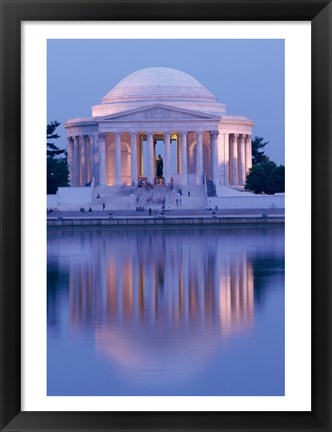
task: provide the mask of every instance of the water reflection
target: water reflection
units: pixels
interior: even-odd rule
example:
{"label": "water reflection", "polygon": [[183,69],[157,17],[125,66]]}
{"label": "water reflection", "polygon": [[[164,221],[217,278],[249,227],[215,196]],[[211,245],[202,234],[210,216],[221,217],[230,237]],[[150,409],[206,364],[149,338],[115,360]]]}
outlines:
{"label": "water reflection", "polygon": [[244,254],[228,258],[216,253],[207,257],[188,248],[175,248],[171,241],[167,245],[168,254],[163,248],[157,249],[150,255],[139,256],[135,254],[128,256],[125,249],[123,254],[118,250],[119,242],[104,249],[103,257],[98,257],[94,263],[74,262],[70,264],[69,275],[69,299],[71,323],[77,325],[92,318],[96,319],[101,318],[115,319],[125,322],[135,322],[139,320],[148,325],[160,323],[173,327],[190,323],[195,325],[211,321],[219,321],[222,333],[226,333],[238,327],[248,327],[253,318],[253,274],[252,267]]}
{"label": "water reflection", "polygon": [[[117,369],[117,375],[136,387],[127,394],[146,394],[141,385],[149,387],[151,394],[157,394],[169,391],[173,394],[183,380],[188,384],[195,374],[204,371],[209,362],[226,350],[229,338],[242,335],[250,335],[254,326],[255,314],[254,263],[269,256],[283,258],[283,232],[279,228],[255,230],[249,229],[236,230],[231,228],[224,230],[217,229],[157,230],[82,230],[78,229],[50,230],[48,237],[48,257],[49,269],[57,263],[57,268],[65,274],[63,287],[68,303],[68,331],[72,334],[89,334],[88,343],[93,346],[96,354]],[[63,303],[57,300],[59,281],[53,287],[52,278],[49,282],[49,326],[56,327]],[[272,271],[283,271],[283,260]]]}

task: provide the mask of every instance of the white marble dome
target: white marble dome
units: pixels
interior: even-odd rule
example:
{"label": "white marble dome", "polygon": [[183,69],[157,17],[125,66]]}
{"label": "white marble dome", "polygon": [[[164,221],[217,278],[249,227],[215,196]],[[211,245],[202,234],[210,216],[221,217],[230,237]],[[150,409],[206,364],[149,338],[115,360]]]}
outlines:
{"label": "white marble dome", "polygon": [[216,97],[194,78],[186,73],[175,69],[164,67],[152,67],[139,70],[129,75],[119,82],[112,90],[108,92],[102,100],[103,103],[127,101],[140,101],[148,99],[152,102],[169,101],[181,101],[185,100],[200,101],[216,101]]}
{"label": "white marble dome", "polygon": [[225,112],[225,106],[219,103],[216,97],[197,80],[185,72],[176,69],[165,67],[152,67],[139,70],[129,75],[123,79],[104,96],[101,100],[101,105],[92,106],[92,117],[109,115],[158,103],[191,110],[220,115]]}

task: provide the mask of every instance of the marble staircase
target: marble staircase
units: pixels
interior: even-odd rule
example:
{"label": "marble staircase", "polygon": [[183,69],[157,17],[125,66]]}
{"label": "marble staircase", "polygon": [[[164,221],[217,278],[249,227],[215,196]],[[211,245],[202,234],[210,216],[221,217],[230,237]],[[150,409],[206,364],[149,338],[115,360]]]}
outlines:
{"label": "marble staircase", "polygon": [[[137,205],[143,207],[147,210],[148,208],[155,209],[161,209],[163,203],[165,203],[165,208],[174,209],[201,209],[205,208],[207,203],[204,190],[204,186],[183,186],[179,187],[175,186],[172,190],[164,186],[154,186],[153,188],[125,186],[97,186],[94,191],[91,206],[93,210],[102,210],[105,203],[105,210],[136,210]],[[190,196],[187,195],[189,191]]]}

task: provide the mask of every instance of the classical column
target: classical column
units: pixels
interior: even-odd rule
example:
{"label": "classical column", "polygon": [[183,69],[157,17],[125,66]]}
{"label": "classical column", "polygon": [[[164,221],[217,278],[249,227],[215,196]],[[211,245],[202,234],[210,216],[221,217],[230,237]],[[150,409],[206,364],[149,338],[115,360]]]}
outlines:
{"label": "classical column", "polygon": [[94,135],[89,135],[89,155],[90,173],[90,178],[87,180],[91,181],[93,177],[94,178],[95,178],[94,161],[94,145],[95,147],[94,140]]}
{"label": "classical column", "polygon": [[252,166],[252,138],[250,134],[249,137],[249,155],[248,168],[251,168]]}
{"label": "classical column", "polygon": [[120,185],[121,183],[121,134],[119,133],[115,133],[115,183],[116,185]]}
{"label": "classical column", "polygon": [[177,154],[177,174],[180,174],[181,172],[181,155],[180,140],[180,136],[177,132],[176,136]]}
{"label": "classical column", "polygon": [[241,134],[239,136],[239,162],[238,166],[239,170],[239,183],[240,185],[244,185],[245,183],[245,145],[244,136],[245,135]]}
{"label": "classical column", "polygon": [[86,182],[88,182],[91,180],[91,176],[90,155],[90,139],[89,134],[86,138]]}
{"label": "classical column", "polygon": [[106,134],[102,133],[98,135],[99,147],[99,183],[101,186],[106,184],[106,151],[105,142]]}
{"label": "classical column", "polygon": [[75,136],[74,139],[74,186],[79,187],[80,185],[80,151],[79,136]]}
{"label": "classical column", "polygon": [[246,173],[247,175],[249,170],[252,166],[252,146],[251,135],[246,135],[245,142],[245,167]]}
{"label": "classical column", "polygon": [[224,165],[225,179],[224,184],[227,186],[231,185],[230,184],[230,170],[229,143],[229,133],[225,133],[224,136]]}
{"label": "classical column", "polygon": [[86,144],[85,135],[82,135],[81,138],[81,185],[84,187],[87,181],[87,161],[86,148]]}
{"label": "classical column", "polygon": [[171,146],[170,148],[171,143],[170,138],[170,133],[165,131],[164,136],[165,158],[164,165],[164,173],[165,183],[168,184],[170,183],[170,176],[171,178],[170,171],[170,162]]}
{"label": "classical column", "polygon": [[216,187],[219,183],[218,162],[218,146],[217,148],[218,141],[217,143],[219,132],[217,131],[212,131],[210,132],[211,152],[211,157],[212,177],[212,181]]}
{"label": "classical column", "polygon": [[232,143],[232,162],[231,160],[232,166],[232,185],[238,185],[238,147],[237,149],[238,134],[233,134]]}
{"label": "classical column", "polygon": [[74,186],[74,151],[72,137],[68,137],[67,139],[68,145],[68,160],[70,176],[70,185],[73,186]]}
{"label": "classical column", "polygon": [[155,164],[154,157],[154,151],[153,134],[151,133],[147,133],[147,166],[148,164],[147,180],[149,183],[153,183],[155,175],[154,174],[154,162]]}
{"label": "classical column", "polygon": [[196,155],[196,183],[200,186],[203,182],[203,149],[202,132],[198,131],[197,134]]}
{"label": "classical column", "polygon": [[138,179],[137,168],[137,137],[136,133],[131,133],[131,181],[135,183],[136,186],[137,184]]}
{"label": "classical column", "polygon": [[218,155],[219,175],[219,182],[221,185],[225,185],[225,135],[226,134],[222,133],[218,135]]}
{"label": "classical column", "polygon": [[98,133],[96,133],[93,135],[94,143],[94,152],[93,163],[94,167],[93,172],[94,172],[95,180],[96,184],[98,182],[99,184],[99,177],[100,179],[99,172],[99,163],[100,159],[98,143]]}
{"label": "classical column", "polygon": [[187,166],[187,132],[183,131],[181,133],[181,184],[183,185],[187,185],[188,181]]}
{"label": "classical column", "polygon": [[144,172],[145,167],[144,166],[143,149],[143,145],[144,137],[142,134],[138,134],[138,139],[139,145],[138,143],[139,157],[139,168],[138,172],[139,176],[142,176]]}

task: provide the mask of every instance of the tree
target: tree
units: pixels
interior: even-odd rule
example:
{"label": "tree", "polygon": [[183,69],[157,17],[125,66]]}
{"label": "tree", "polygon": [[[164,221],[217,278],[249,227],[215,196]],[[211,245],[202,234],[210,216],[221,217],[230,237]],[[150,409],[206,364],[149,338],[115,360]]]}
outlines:
{"label": "tree", "polygon": [[272,194],[277,193],[283,193],[285,190],[285,167],[282,165],[278,165],[280,166],[275,167],[269,175],[267,181],[267,189],[268,193]]}
{"label": "tree", "polygon": [[57,121],[53,121],[47,125],[47,194],[56,194],[58,187],[65,187],[69,185],[69,180],[68,182],[69,175],[67,153],[65,149],[61,149],[54,144],[48,141],[60,138],[60,137],[56,132],[56,128],[61,124]]}
{"label": "tree", "polygon": [[50,140],[56,139],[60,138],[60,134],[59,136],[55,131],[57,127],[61,124],[57,121],[52,121],[47,125],[47,156],[54,156],[62,154],[65,152],[65,149],[59,149],[55,144],[48,142]]}
{"label": "tree", "polygon": [[248,174],[246,178],[245,190],[254,192],[255,194],[259,194],[263,193],[268,194],[272,194],[280,192],[284,192],[285,188],[284,186],[285,182],[285,170],[283,165],[278,166],[272,161],[269,160],[262,163],[255,164],[250,169]]}
{"label": "tree", "polygon": [[264,147],[270,142],[268,141],[264,142],[264,138],[262,137],[258,137],[256,136],[252,141],[252,164],[255,165],[259,163],[263,163],[269,161],[269,158],[262,149],[266,148]]}
{"label": "tree", "polygon": [[47,194],[56,194],[58,187],[65,187],[69,185],[68,180],[68,176],[69,174],[68,169],[67,158],[63,157],[64,158],[57,158],[51,156],[47,158]]}
{"label": "tree", "polygon": [[246,178],[245,189],[245,190],[253,192],[256,194],[258,194],[262,193],[265,189],[266,178],[265,173],[264,167],[260,164],[256,164],[251,167],[248,174]]}

